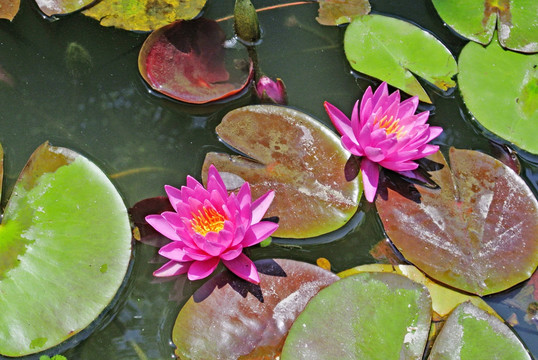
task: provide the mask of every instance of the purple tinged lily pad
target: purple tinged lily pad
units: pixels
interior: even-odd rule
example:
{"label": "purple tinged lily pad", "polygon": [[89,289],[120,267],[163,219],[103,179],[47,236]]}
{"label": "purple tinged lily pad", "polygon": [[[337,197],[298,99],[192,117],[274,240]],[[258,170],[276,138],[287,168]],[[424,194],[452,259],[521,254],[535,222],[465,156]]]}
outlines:
{"label": "purple tinged lily pad", "polygon": [[[224,48],[225,34],[216,21],[203,18],[187,21],[178,21],[158,29],[148,36],[140,51],[138,62],[140,74],[153,89],[172,98],[188,103],[201,104],[222,99],[236,94],[246,87],[250,81],[253,73],[253,68],[248,59],[247,53],[236,50],[231,51]],[[242,58],[231,58],[241,53]],[[242,62],[245,66],[236,66]]]}
{"label": "purple tinged lily pad", "polygon": [[439,189],[434,189],[418,186],[412,188],[412,197],[396,187],[385,177],[376,201],[377,208],[387,234],[396,246],[408,260],[434,279],[459,289],[480,295],[484,295],[502,291],[530,277],[538,264],[538,204],[531,191],[522,179],[511,169],[498,160],[477,151],[450,148],[450,168],[440,151],[428,159],[441,165],[442,169],[430,172]]}
{"label": "purple tinged lily pad", "polygon": [[346,180],[344,169],[350,154],[341,145],[338,137],[326,127],[306,114],[290,108],[272,105],[245,106],[232,111],[226,115],[216,129],[217,133],[223,141],[252,159],[236,155],[216,153],[207,153],[202,170],[204,182],[210,164],[214,164],[219,171],[231,173],[250,183],[253,197],[256,198],[273,189],[277,195],[265,216],[279,218],[279,228],[273,236],[289,238],[301,238],[317,236],[338,229],[348,221],[358,208],[358,200],[362,191],[358,178],[351,181]]}
{"label": "purple tinged lily pad", "polygon": [[339,279],[335,274],[313,265],[292,260],[278,259],[266,259],[255,261],[260,277],[260,285],[255,285],[245,281],[226,271],[211,279],[195,292],[182,309],[179,314],[173,329],[173,341],[177,348],[176,353],[180,359],[274,359],[278,357],[290,326],[312,297],[322,289]]}

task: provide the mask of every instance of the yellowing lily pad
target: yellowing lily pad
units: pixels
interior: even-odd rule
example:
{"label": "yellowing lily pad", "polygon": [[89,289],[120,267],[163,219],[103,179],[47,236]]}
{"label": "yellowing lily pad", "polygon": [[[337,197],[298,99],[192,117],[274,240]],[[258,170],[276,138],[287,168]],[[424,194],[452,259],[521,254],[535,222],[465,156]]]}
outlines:
{"label": "yellowing lily pad", "polygon": [[249,157],[216,153],[207,153],[202,172],[204,182],[210,164],[214,164],[219,171],[232,174],[241,180],[250,182],[253,198],[257,198],[270,190],[276,191],[275,199],[265,216],[279,218],[279,227],[273,236],[289,238],[301,238],[317,236],[340,228],[349,220],[356,211],[362,190],[357,179],[347,182],[343,170],[349,155],[341,146],[339,138],[331,131],[319,122],[307,115],[291,108],[271,105],[257,105],[243,107],[229,112],[215,130],[223,141]]}
{"label": "yellowing lily pad", "polygon": [[502,321],[470,303],[466,302],[460,305],[451,313],[435,341],[428,360],[468,360],[487,359],[532,360],[531,356],[509,327],[505,325]]}
{"label": "yellowing lily pad", "polygon": [[20,5],[20,0],[0,0],[0,19],[4,19],[13,20],[13,19],[18,12]]}
{"label": "yellowing lily pad", "polygon": [[83,12],[84,15],[91,17],[99,21],[102,26],[112,26],[128,30],[143,31],[149,31],[154,30],[178,20],[189,20],[195,18],[202,10],[207,0],[103,0]]}
{"label": "yellowing lily pad", "polygon": [[328,286],[313,297],[293,324],[286,339],[280,360],[299,360],[336,359],[340,360],[371,359],[395,360],[404,359],[421,359],[429,333],[431,317],[431,301],[427,289],[422,285],[400,275],[388,273],[360,273],[343,279]]}
{"label": "yellowing lily pad", "polygon": [[516,51],[530,53],[538,51],[538,23],[535,18],[538,13],[538,2],[534,0],[462,0],[455,1],[448,0],[432,0],[437,11],[443,20],[458,33],[464,37],[484,45],[490,43],[496,28],[499,40],[503,47]]}
{"label": "yellowing lily pad", "polygon": [[352,68],[359,72],[379,79],[411,95],[418,96],[421,101],[431,103],[431,100],[414,75],[421,77],[444,91],[456,85],[452,78],[458,71],[456,61],[448,49],[430,33],[423,30],[405,21],[390,17],[379,15],[357,16],[347,27],[344,39],[344,47],[347,58]]}
{"label": "yellowing lily pad", "polygon": [[492,294],[507,289],[531,276],[538,264],[538,203],[529,187],[512,169],[490,156],[473,150],[459,150],[450,148],[450,168],[440,151],[429,159],[441,166],[442,170],[430,171],[433,181],[439,185],[438,189],[415,186],[420,197],[412,200],[392,189],[387,179],[382,180],[376,200],[376,206],[386,232],[389,237],[407,260],[436,280],[462,290],[480,295]]}
{"label": "yellowing lily pad", "polygon": [[426,286],[431,296],[433,311],[441,317],[449,316],[447,315],[460,304],[469,301],[480,308],[495,316],[499,315],[483,300],[477,296],[471,295],[446,287],[439,283],[432,280],[427,277],[418,269],[411,265],[368,264],[367,264],[345,270],[337,275],[343,278],[359,273],[368,272],[382,272],[399,274],[405,276],[414,281]]}
{"label": "yellowing lily pad", "polygon": [[131,235],[129,221],[123,200],[105,174],[86,158],[66,148],[53,147],[46,143],[34,152],[18,180],[6,208],[0,227],[0,310],[0,354],[7,356],[20,356],[38,352],[59,344],[88,326],[112,301],[124,279],[131,256]]}
{"label": "yellowing lily pad", "polygon": [[538,154],[538,143],[536,139],[536,130],[538,123],[538,54],[528,55],[504,50],[495,38],[486,48],[472,41],[464,47],[459,58],[460,72],[458,76],[459,87],[466,105],[475,118],[487,129],[499,136],[532,153]]}
{"label": "yellowing lily pad", "polygon": [[181,310],[174,326],[172,338],[177,347],[176,353],[180,359],[204,360],[211,359],[277,359],[280,354],[284,340],[292,323],[308,302],[319,291],[339,279],[336,275],[311,264],[286,259],[264,259],[255,262],[260,278],[260,285],[255,285],[238,278],[227,271],[212,278],[193,294]]}

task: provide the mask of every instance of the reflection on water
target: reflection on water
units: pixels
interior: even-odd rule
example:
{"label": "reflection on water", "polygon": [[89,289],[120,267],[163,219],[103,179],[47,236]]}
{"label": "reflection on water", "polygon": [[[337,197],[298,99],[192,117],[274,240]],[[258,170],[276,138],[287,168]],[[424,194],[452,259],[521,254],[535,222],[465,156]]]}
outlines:
{"label": "reflection on water", "polygon": [[[205,154],[210,151],[230,152],[218,139],[214,129],[226,112],[251,102],[250,92],[243,94],[231,102],[201,107],[191,106],[165,99],[150,92],[138,74],[137,62],[138,50],[147,35],[102,27],[95,21],[77,13],[51,22],[42,19],[31,1],[23,1],[20,12],[12,23],[0,20],[0,140],[5,150],[5,177],[4,194],[8,194],[25,162],[37,146],[49,139],[53,145],[72,148],[93,160],[110,176],[129,206],[144,198],[164,194],[163,185],[181,186],[188,173],[198,177]],[[342,49],[343,28],[322,27],[315,22],[317,4],[310,4],[259,13],[265,36],[257,51],[261,66],[268,76],[282,78],[286,84],[290,105],[331,125],[322,105],[325,100],[338,105],[345,112],[349,114],[355,101],[369,85],[376,85],[371,79],[351,73]],[[122,306],[113,320],[100,326],[91,337],[65,354],[70,359],[164,359],[173,357],[173,346],[170,342],[171,330],[180,306],[200,284],[177,279],[160,284],[150,274],[159,266],[155,247],[138,244],[132,276],[121,302]],[[351,227],[341,231],[336,241],[299,247],[292,245],[252,249],[252,258],[285,257],[314,263],[318,257],[327,257],[336,272],[373,260],[368,252],[384,236],[373,206],[362,201],[361,212]],[[425,85],[435,106],[421,105],[420,111],[432,110],[430,124],[445,127],[437,142],[446,148],[453,146],[490,152],[489,142],[464,108],[457,90],[446,95]],[[430,2],[371,0],[372,8],[378,12],[396,14],[432,31],[457,55],[465,42],[443,27]],[[534,192],[538,194],[538,160],[536,156],[525,155],[523,174]],[[232,1],[208,1],[207,16],[216,19],[232,13]],[[522,338],[538,353],[537,329],[525,324],[520,316]],[[502,316],[509,316],[513,310],[501,304],[500,298],[490,297],[500,307]],[[230,35],[232,23],[224,20],[222,25]],[[256,7],[267,6],[267,1],[253,1]]]}

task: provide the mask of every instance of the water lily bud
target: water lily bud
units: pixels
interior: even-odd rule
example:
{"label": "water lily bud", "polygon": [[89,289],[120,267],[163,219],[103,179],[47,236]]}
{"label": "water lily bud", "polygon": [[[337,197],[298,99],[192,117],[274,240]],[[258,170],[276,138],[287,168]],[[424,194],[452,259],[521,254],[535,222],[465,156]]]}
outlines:
{"label": "water lily bud", "polygon": [[260,30],[258,18],[256,11],[250,0],[236,0],[234,11],[234,27],[237,37],[248,43],[256,43],[260,38]]}
{"label": "water lily bud", "polygon": [[270,78],[266,76],[262,76],[256,84],[255,89],[257,95],[260,100],[265,103],[273,103],[277,104],[286,105],[287,103],[287,98],[286,89],[283,82],[279,77],[275,81]]}

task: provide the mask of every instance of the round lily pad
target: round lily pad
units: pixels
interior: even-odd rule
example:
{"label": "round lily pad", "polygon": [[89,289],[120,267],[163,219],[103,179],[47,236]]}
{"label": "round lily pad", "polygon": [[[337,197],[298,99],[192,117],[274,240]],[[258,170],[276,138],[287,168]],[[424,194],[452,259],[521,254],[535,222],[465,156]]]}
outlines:
{"label": "round lily pad", "polygon": [[260,285],[255,285],[241,279],[227,271],[217,275],[196,291],[181,310],[174,326],[172,337],[177,347],[176,353],[180,359],[273,359],[278,358],[285,338],[292,323],[308,302],[319,290],[338,280],[338,276],[317,266],[297,261],[281,259],[264,259],[255,262],[260,278]]}
{"label": "round lily pad", "polygon": [[451,313],[436,339],[428,360],[466,360],[489,359],[524,360],[531,360],[531,357],[523,345],[509,327],[497,318],[478,308],[472,304],[467,302],[460,305]]}
{"label": "round lily pad", "polygon": [[286,339],[281,356],[281,360],[351,359],[381,359],[385,360],[420,359],[425,347],[430,327],[431,315],[431,300],[426,287],[400,275],[388,273],[360,273],[343,279],[320,291],[309,303],[293,324]]}
{"label": "round lily pad", "polygon": [[104,173],[88,159],[66,148],[53,147],[46,143],[34,152],[18,179],[5,211],[0,228],[0,310],[0,354],[8,356],[20,356],[41,351],[56,345],[77,333],[94,321],[113,299],[124,279],[131,256],[131,231],[126,209],[122,199]]}
{"label": "round lily pad", "polygon": [[459,58],[459,68],[458,83],[466,106],[480,124],[490,131],[531,153],[538,154],[538,143],[536,139],[536,126],[538,122],[538,54],[528,55],[504,50],[495,38],[487,48],[471,41],[463,49]]}
{"label": "round lily pad", "polygon": [[356,211],[362,190],[357,178],[351,181],[346,180],[344,170],[349,154],[340,144],[340,140],[333,132],[311,117],[294,109],[272,105],[255,105],[240,108],[229,112],[215,130],[224,142],[249,157],[216,153],[207,153],[202,172],[204,182],[210,164],[214,164],[220,172],[228,172],[250,183],[254,199],[273,189],[276,194],[274,201],[266,214],[267,217],[278,216],[280,225],[274,236],[288,238],[301,238],[317,236],[337,229],[345,225]]}
{"label": "round lily pad", "polygon": [[379,79],[411,95],[418,96],[421,101],[431,103],[431,100],[414,75],[421,77],[442,90],[446,90],[456,85],[452,78],[458,71],[456,61],[448,49],[430,33],[408,22],[394,18],[376,14],[355,17],[346,30],[344,40],[344,47],[347,58],[352,68],[362,73]]}
{"label": "round lily pad", "polygon": [[440,151],[430,157],[432,180],[439,185],[438,189],[417,186],[413,188],[416,196],[411,198],[393,186],[387,178],[383,179],[376,200],[376,206],[387,234],[405,258],[434,279],[459,289],[480,295],[490,294],[507,289],[531,276],[538,264],[538,203],[529,187],[512,169],[490,156],[473,150],[459,150],[450,148],[450,168]]}

